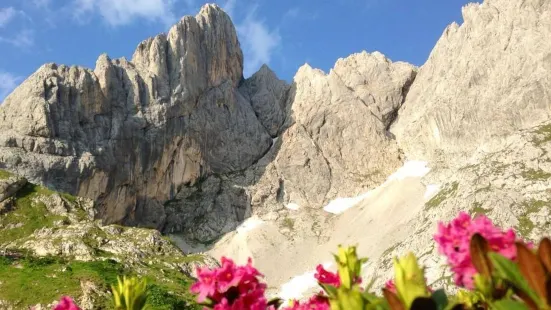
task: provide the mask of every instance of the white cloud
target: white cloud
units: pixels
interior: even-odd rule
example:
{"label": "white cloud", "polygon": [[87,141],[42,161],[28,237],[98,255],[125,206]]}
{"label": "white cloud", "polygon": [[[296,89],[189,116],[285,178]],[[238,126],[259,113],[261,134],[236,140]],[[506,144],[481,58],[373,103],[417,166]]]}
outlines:
{"label": "white cloud", "polygon": [[87,14],[96,12],[101,15],[107,24],[111,26],[119,26],[128,24],[132,22],[136,19],[145,19],[151,21],[159,21],[168,25],[174,22],[175,18],[172,12],[174,0],[74,0],[73,4],[75,17],[78,19],[84,18]]}
{"label": "white cloud", "polygon": [[0,8],[0,28],[1,28],[5,26],[12,21],[15,16],[17,13],[17,11],[12,7],[9,7],[5,8]]}
{"label": "white cloud", "polygon": [[[237,24],[237,29],[244,54],[245,60],[244,73],[245,77],[252,75],[262,64],[269,64],[274,50],[281,44],[281,37],[278,29],[270,30],[264,21],[257,18],[256,15],[256,6],[253,6],[243,21]],[[230,0],[227,2],[231,2],[235,0]]]}
{"label": "white cloud", "polygon": [[7,95],[17,87],[21,78],[6,72],[0,71],[0,103],[2,102]]}

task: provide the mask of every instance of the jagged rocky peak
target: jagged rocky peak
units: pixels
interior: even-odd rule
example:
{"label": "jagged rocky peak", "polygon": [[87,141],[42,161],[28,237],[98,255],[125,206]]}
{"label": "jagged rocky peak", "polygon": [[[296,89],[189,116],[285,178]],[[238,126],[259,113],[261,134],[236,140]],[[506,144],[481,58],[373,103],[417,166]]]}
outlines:
{"label": "jagged rocky peak", "polygon": [[210,87],[215,87],[227,81],[235,88],[242,79],[243,65],[243,56],[237,36],[236,30],[230,18],[221,8],[214,4],[205,4],[195,17],[187,16],[183,18],[169,30],[168,34],[162,34],[144,41],[140,43],[131,60],[136,66],[156,79],[155,84],[165,88],[160,91],[165,96],[167,86],[172,88],[172,95],[179,92],[197,94]]}
{"label": "jagged rocky peak", "polygon": [[461,164],[477,149],[518,130],[540,124],[551,116],[551,95],[548,91],[551,87],[551,42],[551,2],[540,0],[487,0],[481,4],[469,4],[463,8],[464,23],[460,26],[454,23],[447,28],[433,50],[427,62],[423,65],[392,130],[396,135],[400,145],[410,157],[445,163],[449,165]]}
{"label": "jagged rocky peak", "polygon": [[273,138],[280,134],[286,119],[288,103],[286,101],[288,97],[288,92],[291,88],[285,81],[278,79],[274,72],[265,64],[258,71],[245,81],[240,87],[241,92],[250,102],[257,116],[262,124]]}

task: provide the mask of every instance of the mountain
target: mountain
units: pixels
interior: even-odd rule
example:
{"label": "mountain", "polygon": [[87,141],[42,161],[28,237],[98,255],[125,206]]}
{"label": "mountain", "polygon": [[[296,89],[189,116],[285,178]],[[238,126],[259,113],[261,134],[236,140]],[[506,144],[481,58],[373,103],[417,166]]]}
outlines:
{"label": "mountain", "polygon": [[9,96],[0,109],[0,166],[53,189],[94,200],[100,217],[104,222],[154,228],[170,233],[185,232],[198,241],[208,242],[232,230],[250,214],[280,208],[290,203],[308,207],[320,207],[338,195],[355,194],[380,182],[401,164],[403,157],[388,130],[416,74],[416,67],[403,63],[393,63],[379,53],[362,53],[340,60],[328,76],[307,66],[300,69],[292,86],[283,82],[266,66],[247,80],[242,78],[243,58],[235,30],[228,15],[215,5],[205,5],[196,17],[186,16],[167,33],[140,42],[131,61],[100,56],[94,70],[53,64],[44,65]]}
{"label": "mountain", "polygon": [[310,286],[314,264],[327,261],[338,243],[360,243],[360,255],[370,256],[365,273],[379,275],[378,285],[387,279],[391,257],[412,250],[422,255],[431,283],[448,285],[450,277],[431,240],[437,222],[451,219],[459,210],[488,215],[500,225],[514,227],[527,239],[550,233],[551,202],[551,95],[551,2],[542,0],[487,0],[481,4],[470,4],[463,8],[464,23],[447,26],[426,63],[421,68],[402,62],[394,62],[378,52],[363,52],[338,60],[328,74],[304,64],[289,85],[280,79],[265,65],[249,79],[243,79],[243,58],[236,32],[228,15],[216,5],[205,5],[196,17],[186,16],[164,34],[140,42],[131,61],[100,56],[94,70],[46,64],[21,84],[0,107],[0,167],[50,189],[89,199],[100,225],[116,224],[156,229],[170,236],[185,252],[214,256],[228,255],[243,263],[250,255],[266,275],[272,293],[297,298]]}

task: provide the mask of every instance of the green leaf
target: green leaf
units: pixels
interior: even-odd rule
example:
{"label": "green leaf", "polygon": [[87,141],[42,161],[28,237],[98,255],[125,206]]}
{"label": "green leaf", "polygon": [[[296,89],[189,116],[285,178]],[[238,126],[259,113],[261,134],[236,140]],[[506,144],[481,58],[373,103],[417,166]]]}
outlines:
{"label": "green leaf", "polygon": [[337,288],[334,286],[326,284],[320,283],[319,284],[324,290],[330,298],[337,298]]}
{"label": "green leaf", "polygon": [[522,275],[519,268],[515,263],[501,255],[497,253],[491,252],[488,255],[498,276],[506,280],[518,289],[525,293],[530,299],[539,304],[539,299],[537,295],[530,287],[527,282]]}
{"label": "green leaf", "polygon": [[492,309],[499,310],[529,310],[529,309],[524,303],[508,299],[504,299],[498,301],[494,303],[492,303]]}
{"label": "green leaf", "polygon": [[365,310],[389,310],[391,309],[388,303],[387,302],[384,298],[381,298],[380,300],[375,303],[369,304],[365,306]]}
{"label": "green leaf", "polygon": [[363,294],[363,298],[370,304],[375,304],[379,302],[383,302],[384,300],[385,299],[381,297],[367,291],[364,291]]}
{"label": "green leaf", "polygon": [[437,309],[441,310],[445,309],[449,302],[448,298],[444,289],[440,289],[434,292],[433,292],[431,296],[432,300],[434,300],[437,305]]}

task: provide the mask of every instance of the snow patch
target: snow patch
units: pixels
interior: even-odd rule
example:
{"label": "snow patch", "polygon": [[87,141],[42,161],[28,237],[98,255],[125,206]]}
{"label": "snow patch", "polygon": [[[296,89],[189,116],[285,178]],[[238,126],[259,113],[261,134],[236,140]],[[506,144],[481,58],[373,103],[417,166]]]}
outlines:
{"label": "snow patch", "polygon": [[290,203],[286,205],[286,208],[290,210],[294,210],[295,211],[300,209],[300,206],[298,204],[292,203]]}
{"label": "snow patch", "polygon": [[[419,161],[407,161],[397,171],[390,175],[384,183],[375,189],[387,186],[392,181],[402,180],[408,177],[423,177],[431,170],[427,166],[427,162]],[[340,214],[351,208],[358,203],[367,198],[372,194],[374,189],[355,197],[343,198],[338,198],[333,200],[327,205],[323,209],[327,212],[335,214]]]}
{"label": "snow patch", "polygon": [[236,230],[238,234],[242,234],[251,231],[265,223],[260,218],[256,217],[250,217],[241,224]]}
{"label": "snow patch", "polygon": [[424,193],[424,199],[427,200],[431,199],[434,195],[438,193],[440,189],[440,186],[436,184],[431,184],[426,187],[425,195]]}
{"label": "snow patch", "polygon": [[361,195],[355,197],[347,198],[339,198],[332,200],[329,204],[324,207],[324,211],[335,214],[339,214],[351,208],[356,204],[360,202],[371,194],[372,190]]}
{"label": "snow patch", "polygon": [[408,177],[422,177],[426,175],[431,169],[427,166],[427,162],[421,161],[408,161],[394,173],[390,175],[383,185],[394,180],[402,180]]}
{"label": "snow patch", "polygon": [[[298,276],[293,278],[288,282],[282,285],[278,294],[279,298],[283,299],[284,303],[294,300],[299,300],[304,297],[304,294],[308,292],[308,290],[312,289],[318,286],[318,283],[314,276],[316,272],[314,271],[310,271]],[[325,269],[329,269],[333,264],[332,262],[322,264]]]}

